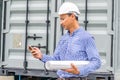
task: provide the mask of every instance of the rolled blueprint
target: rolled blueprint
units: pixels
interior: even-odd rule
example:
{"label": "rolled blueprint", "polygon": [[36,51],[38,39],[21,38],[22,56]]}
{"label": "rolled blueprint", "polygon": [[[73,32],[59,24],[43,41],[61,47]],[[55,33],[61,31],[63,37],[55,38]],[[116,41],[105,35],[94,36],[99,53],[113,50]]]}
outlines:
{"label": "rolled blueprint", "polygon": [[89,61],[47,61],[45,64],[46,69],[49,70],[55,70],[64,69],[71,68],[71,63],[78,67],[89,64]]}

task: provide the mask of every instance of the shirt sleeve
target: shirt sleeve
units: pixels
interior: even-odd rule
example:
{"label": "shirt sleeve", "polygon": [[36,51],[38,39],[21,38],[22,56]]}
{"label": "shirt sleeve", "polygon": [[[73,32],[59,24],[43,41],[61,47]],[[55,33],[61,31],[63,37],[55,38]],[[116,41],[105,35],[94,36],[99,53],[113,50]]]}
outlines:
{"label": "shirt sleeve", "polygon": [[50,56],[50,55],[43,54],[43,56],[41,60],[42,61],[45,63],[46,62],[52,60],[52,61],[56,60],[60,60],[59,56],[60,52],[60,44],[58,44],[55,50],[53,55]]}
{"label": "shirt sleeve", "polygon": [[80,73],[79,75],[82,76],[86,76],[90,73],[94,71],[99,68],[100,68],[101,64],[101,62],[100,57],[95,44],[94,39],[95,38],[91,37],[86,40],[85,49],[88,57],[88,61],[89,61],[91,62],[87,65],[79,67]]}
{"label": "shirt sleeve", "polygon": [[57,54],[53,56],[48,55],[44,54],[43,55],[42,59],[40,59],[41,61],[45,63],[46,62],[52,60],[52,61],[57,60],[58,60],[58,56],[59,57]]}

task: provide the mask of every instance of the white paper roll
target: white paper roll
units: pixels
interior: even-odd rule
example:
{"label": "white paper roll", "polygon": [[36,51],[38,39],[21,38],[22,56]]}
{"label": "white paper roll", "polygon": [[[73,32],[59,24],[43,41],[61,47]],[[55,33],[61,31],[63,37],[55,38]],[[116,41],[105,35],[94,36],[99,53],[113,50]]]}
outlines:
{"label": "white paper roll", "polygon": [[89,64],[89,61],[47,61],[45,64],[46,69],[49,70],[55,70],[64,69],[71,68],[71,63],[72,63],[78,67],[81,66]]}

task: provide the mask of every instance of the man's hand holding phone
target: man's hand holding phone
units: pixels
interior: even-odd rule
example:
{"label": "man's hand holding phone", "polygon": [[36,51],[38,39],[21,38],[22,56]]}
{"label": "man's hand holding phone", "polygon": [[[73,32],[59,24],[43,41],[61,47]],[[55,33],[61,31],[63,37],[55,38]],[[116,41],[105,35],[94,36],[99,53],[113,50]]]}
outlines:
{"label": "man's hand holding phone", "polygon": [[28,46],[29,51],[32,53],[33,57],[38,59],[42,59],[42,54],[40,49],[36,47]]}

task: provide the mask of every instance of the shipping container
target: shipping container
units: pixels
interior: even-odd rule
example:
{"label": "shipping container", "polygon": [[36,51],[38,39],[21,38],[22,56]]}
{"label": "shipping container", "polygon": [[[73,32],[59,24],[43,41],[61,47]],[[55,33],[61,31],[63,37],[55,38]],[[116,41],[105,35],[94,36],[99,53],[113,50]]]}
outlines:
{"label": "shipping container", "polygon": [[96,79],[97,77],[101,77],[106,80],[112,80],[114,79],[114,75],[115,73],[116,80],[120,79],[116,76],[120,73],[119,67],[120,69],[119,60],[119,54],[120,42],[119,44],[120,39],[119,34],[120,36],[119,21],[119,17],[120,15],[118,16],[120,10],[118,10],[119,5],[118,7],[119,0],[5,0],[1,0],[0,4],[0,33],[1,31],[0,39],[0,46],[1,44],[0,51],[0,58],[1,72],[4,71],[4,73],[2,74],[12,73],[15,75],[27,75],[31,76],[48,77],[52,77],[54,78],[58,76],[52,71],[47,71],[44,66],[46,66],[41,61],[34,58],[32,56],[28,50],[28,45],[39,47],[42,51],[45,54],[49,55],[53,55],[54,50],[61,36],[67,32],[61,27],[59,21],[60,23],[59,17],[57,12],[58,12],[60,5],[64,2],[69,1],[74,3],[79,7],[81,14],[79,17],[79,24],[87,31],[94,36],[96,45],[98,49],[101,58],[102,64],[101,68],[94,73],[91,74],[90,78],[92,78]]}

